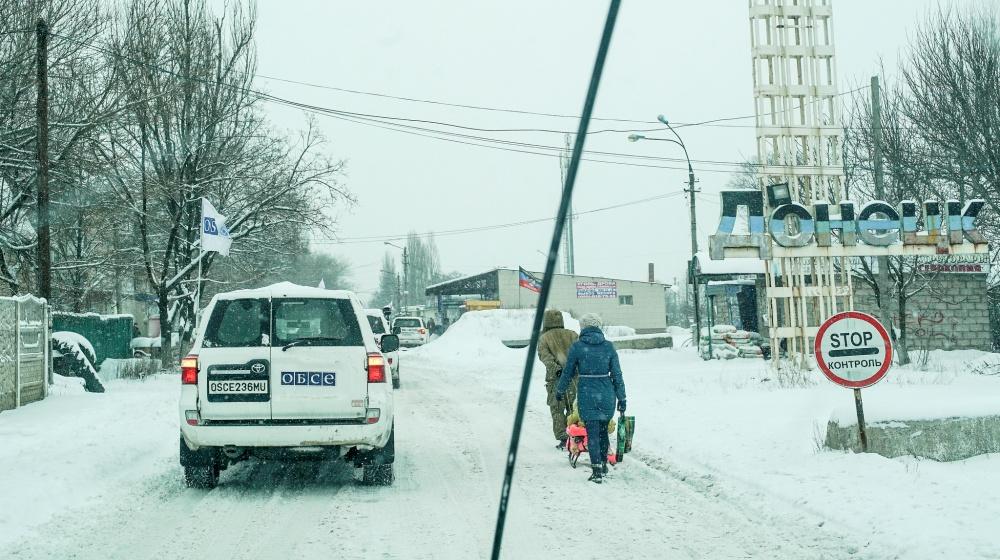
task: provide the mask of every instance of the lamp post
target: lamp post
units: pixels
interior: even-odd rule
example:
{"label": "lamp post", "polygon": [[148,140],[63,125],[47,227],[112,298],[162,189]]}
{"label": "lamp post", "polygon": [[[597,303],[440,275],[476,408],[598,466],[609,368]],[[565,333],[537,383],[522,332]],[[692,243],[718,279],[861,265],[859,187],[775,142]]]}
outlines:
{"label": "lamp post", "polygon": [[400,246],[385,240],[384,245],[390,246],[402,250],[403,278],[403,287],[401,296],[402,298],[402,308],[405,312],[407,305],[408,273],[408,249],[404,246]]}
{"label": "lamp post", "polygon": [[[683,190],[689,194],[690,226],[691,254],[692,258],[689,262],[689,275],[693,284],[695,331],[693,339],[697,346],[700,335],[701,322],[700,313],[700,301],[697,276],[694,266],[694,258],[698,251],[696,217],[696,200],[695,177],[687,148],[680,136],[663,115],[656,117],[677,139],[648,137],[638,134],[632,134],[627,137],[629,141],[634,142],[646,140],[670,142],[679,145],[683,150],[688,168],[688,188]],[[711,333],[709,333],[709,340],[711,340]]]}

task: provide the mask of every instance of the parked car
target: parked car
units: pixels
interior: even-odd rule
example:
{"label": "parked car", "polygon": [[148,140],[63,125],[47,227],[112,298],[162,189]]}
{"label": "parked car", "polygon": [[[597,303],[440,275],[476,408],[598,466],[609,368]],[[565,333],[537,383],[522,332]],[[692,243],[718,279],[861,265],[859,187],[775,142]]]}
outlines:
{"label": "parked car", "polygon": [[398,317],[393,320],[392,333],[398,335],[401,346],[420,346],[424,344],[428,341],[429,333],[422,318],[418,317]]}
{"label": "parked car", "polygon": [[187,486],[209,488],[216,486],[220,470],[251,456],[343,458],[362,470],[362,480],[372,484],[392,484],[394,473],[394,420],[393,389],[388,382],[385,354],[398,350],[398,337],[385,333],[378,344],[358,298],[350,292],[300,286],[286,282],[259,289],[235,291],[216,295],[207,308],[190,354],[181,360],[180,431],[180,461]]}
{"label": "parked car", "polygon": [[[391,329],[388,321],[381,310],[377,309],[367,309],[366,313],[368,321],[375,336],[377,342],[380,342],[383,335],[390,334]],[[393,388],[397,390],[400,386],[399,371],[400,367],[398,351],[384,353],[391,372]]]}

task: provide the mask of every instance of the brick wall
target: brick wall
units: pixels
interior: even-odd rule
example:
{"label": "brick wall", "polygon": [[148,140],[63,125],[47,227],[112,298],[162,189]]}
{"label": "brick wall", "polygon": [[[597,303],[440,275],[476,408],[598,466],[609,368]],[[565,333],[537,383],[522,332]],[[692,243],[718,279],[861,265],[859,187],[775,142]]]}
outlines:
{"label": "brick wall", "polygon": [[[987,289],[987,275],[966,273],[939,273],[931,279],[928,287],[908,300],[906,310],[907,343],[910,350],[929,349],[977,349],[987,351],[992,350],[992,336]],[[855,292],[855,309],[878,316],[878,309],[872,289],[865,283],[856,280],[854,284]],[[900,318],[897,309],[891,309],[894,324],[899,325]]]}

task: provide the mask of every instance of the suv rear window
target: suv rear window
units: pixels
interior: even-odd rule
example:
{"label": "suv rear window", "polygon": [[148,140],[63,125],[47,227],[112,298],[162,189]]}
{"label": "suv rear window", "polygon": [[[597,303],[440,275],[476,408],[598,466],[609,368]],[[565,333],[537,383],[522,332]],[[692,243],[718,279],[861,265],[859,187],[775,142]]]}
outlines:
{"label": "suv rear window", "polygon": [[269,345],[270,327],[269,329],[270,315],[269,302],[265,299],[218,300],[207,324],[203,343],[204,347],[252,347]]}
{"label": "suv rear window", "polygon": [[274,329],[272,346],[282,346],[298,340],[301,345],[326,346],[364,346],[360,326],[350,300],[344,299],[312,298],[287,298],[273,300]]}
{"label": "suv rear window", "polygon": [[394,323],[394,327],[419,327],[423,326],[421,320],[417,318],[398,318]]}
{"label": "suv rear window", "polygon": [[370,315],[368,315],[367,318],[372,330],[374,334],[384,334],[386,333],[383,322],[381,317]]}

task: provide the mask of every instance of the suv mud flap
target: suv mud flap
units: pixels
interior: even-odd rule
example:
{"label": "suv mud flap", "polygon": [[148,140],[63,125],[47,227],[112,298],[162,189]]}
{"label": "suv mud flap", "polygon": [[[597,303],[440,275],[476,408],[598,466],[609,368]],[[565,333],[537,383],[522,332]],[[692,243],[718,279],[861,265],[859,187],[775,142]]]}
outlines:
{"label": "suv mud flap", "polygon": [[357,448],[352,448],[350,452],[345,456],[345,460],[353,458],[354,466],[359,468],[368,465],[382,465],[394,463],[395,456],[394,441],[394,425],[390,432],[389,438],[385,446],[381,448],[368,451],[358,451]]}
{"label": "suv mud flap", "polygon": [[182,435],[179,439],[179,458],[181,466],[201,466],[214,465],[220,463],[218,449],[209,447],[203,447],[197,450],[191,450],[187,445]]}

